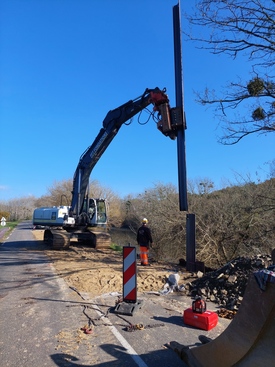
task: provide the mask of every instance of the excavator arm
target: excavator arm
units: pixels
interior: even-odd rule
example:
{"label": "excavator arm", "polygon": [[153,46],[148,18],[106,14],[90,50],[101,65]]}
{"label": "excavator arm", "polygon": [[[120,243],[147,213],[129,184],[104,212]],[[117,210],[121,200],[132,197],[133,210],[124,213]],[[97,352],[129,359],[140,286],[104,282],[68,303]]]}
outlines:
{"label": "excavator arm", "polygon": [[160,91],[159,87],[154,89],[146,89],[143,95],[134,100],[131,100],[115,109],[108,112],[103,122],[103,126],[91,146],[87,148],[80,158],[79,162],[74,175],[71,208],[74,217],[78,217],[82,210],[90,175],[94,167],[118,132],[122,125],[148,106],[152,103],[154,106],[154,111],[157,111],[159,115],[161,115],[163,123],[158,122],[158,127],[165,135],[169,135],[168,130],[172,127],[167,128],[167,120],[170,125],[170,109],[168,96],[165,93],[166,89]]}
{"label": "excavator arm", "polygon": [[44,232],[44,241],[50,246],[56,249],[62,249],[69,246],[71,238],[77,238],[77,240],[88,244],[95,248],[102,248],[109,247],[110,243],[110,237],[108,233],[102,230],[107,224],[105,200],[89,198],[86,194],[89,183],[89,177],[94,167],[118,132],[122,125],[144,109],[149,105],[153,104],[153,110],[158,113],[158,117],[157,128],[166,136],[175,139],[178,133],[178,129],[181,129],[185,123],[182,114],[181,108],[170,108],[168,96],[165,94],[165,90],[156,89],[146,89],[142,96],[128,102],[115,109],[108,112],[103,122],[103,126],[92,144],[81,156],[73,178],[73,186],[71,206],[49,207],[38,208],[34,210],[33,219],[33,225],[41,225],[46,228]]}

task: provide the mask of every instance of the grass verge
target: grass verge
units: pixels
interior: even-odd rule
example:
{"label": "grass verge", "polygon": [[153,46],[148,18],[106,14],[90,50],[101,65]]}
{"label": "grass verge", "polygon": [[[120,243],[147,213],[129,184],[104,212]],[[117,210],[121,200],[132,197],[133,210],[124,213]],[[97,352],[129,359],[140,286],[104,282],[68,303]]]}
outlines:
{"label": "grass verge", "polygon": [[[6,225],[4,226],[0,226],[0,244],[7,238],[12,231],[18,224],[20,222],[6,222]],[[2,237],[1,235],[1,231],[3,231]]]}

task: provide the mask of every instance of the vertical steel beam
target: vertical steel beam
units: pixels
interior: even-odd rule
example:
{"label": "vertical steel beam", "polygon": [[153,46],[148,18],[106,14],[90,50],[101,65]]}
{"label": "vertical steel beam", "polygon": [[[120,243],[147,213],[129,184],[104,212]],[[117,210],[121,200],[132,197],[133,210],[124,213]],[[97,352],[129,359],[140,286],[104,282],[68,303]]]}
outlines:
{"label": "vertical steel beam", "polygon": [[186,217],[186,263],[187,261],[186,270],[189,271],[195,271],[196,269],[196,248],[195,227],[195,214],[187,214]]}
{"label": "vertical steel beam", "polygon": [[[173,8],[173,18],[174,40],[174,53],[175,75],[176,105],[178,107],[182,108],[183,123],[182,128],[178,130],[177,137],[178,172],[179,200],[180,211],[188,211],[187,188],[186,158],[185,133],[186,125],[184,107],[183,71],[182,70],[182,56],[181,33],[180,8],[180,2],[175,6]],[[186,251],[187,271],[195,271],[196,256],[195,251],[195,214],[186,214]]]}
{"label": "vertical steel beam", "polygon": [[186,125],[185,121],[184,104],[183,81],[182,64],[181,41],[180,9],[180,5],[179,4],[173,7],[173,19],[174,41],[174,53],[175,75],[176,106],[182,108],[183,123],[182,128],[178,130],[177,137],[177,145],[178,167],[178,175],[179,197],[179,201],[180,211],[188,211],[187,191],[186,164],[185,134],[185,129]]}

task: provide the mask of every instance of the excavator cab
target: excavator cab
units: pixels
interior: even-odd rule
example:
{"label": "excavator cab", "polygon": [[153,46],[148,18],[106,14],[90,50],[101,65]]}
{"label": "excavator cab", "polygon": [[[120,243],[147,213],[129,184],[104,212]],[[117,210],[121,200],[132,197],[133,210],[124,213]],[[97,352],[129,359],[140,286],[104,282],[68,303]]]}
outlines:
{"label": "excavator cab", "polygon": [[105,199],[101,199],[87,198],[87,202],[88,206],[87,208],[87,212],[89,219],[89,226],[93,227],[98,226],[100,226],[105,227],[107,223],[107,212],[106,201]]}

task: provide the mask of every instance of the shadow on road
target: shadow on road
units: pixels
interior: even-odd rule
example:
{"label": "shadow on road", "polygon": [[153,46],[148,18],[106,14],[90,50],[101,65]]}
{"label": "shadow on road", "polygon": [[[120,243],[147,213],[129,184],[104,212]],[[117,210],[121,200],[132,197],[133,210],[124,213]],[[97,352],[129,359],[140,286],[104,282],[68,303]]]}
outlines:
{"label": "shadow on road", "polygon": [[140,355],[129,354],[125,348],[119,345],[113,344],[103,344],[99,346],[103,351],[113,357],[114,361],[102,362],[96,363],[96,361],[91,364],[78,364],[79,359],[72,355],[64,353],[58,353],[51,355],[52,360],[60,367],[90,367],[91,365],[94,367],[131,367],[134,365],[146,367],[147,366],[162,366],[166,365],[169,366],[169,360],[173,359],[173,360],[177,359],[176,365],[184,367],[185,365],[181,359],[171,350],[167,348],[144,354]]}

